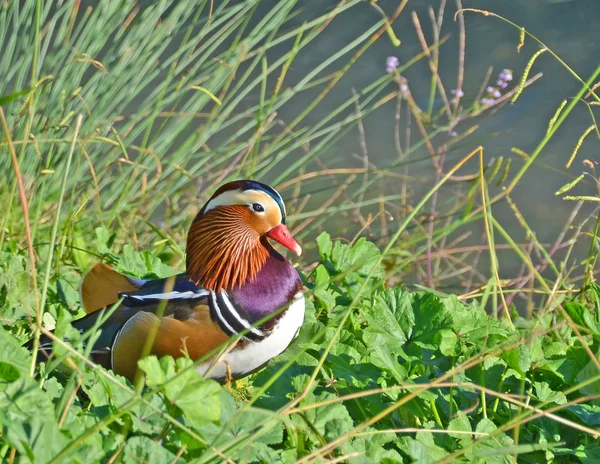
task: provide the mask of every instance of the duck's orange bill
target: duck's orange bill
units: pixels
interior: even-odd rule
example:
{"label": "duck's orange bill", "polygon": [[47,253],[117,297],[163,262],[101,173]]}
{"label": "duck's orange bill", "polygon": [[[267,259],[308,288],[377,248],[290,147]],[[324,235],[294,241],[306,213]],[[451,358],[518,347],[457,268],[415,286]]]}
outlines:
{"label": "duck's orange bill", "polygon": [[287,228],[284,224],[279,224],[279,225],[270,230],[266,235],[280,244],[289,249],[299,256],[302,254],[302,249],[292,236]]}

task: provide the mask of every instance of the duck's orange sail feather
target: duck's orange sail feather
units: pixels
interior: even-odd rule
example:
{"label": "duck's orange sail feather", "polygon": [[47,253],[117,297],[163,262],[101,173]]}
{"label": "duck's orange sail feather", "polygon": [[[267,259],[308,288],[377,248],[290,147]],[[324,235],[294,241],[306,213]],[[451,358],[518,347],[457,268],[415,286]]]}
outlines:
{"label": "duck's orange sail feather", "polygon": [[111,306],[119,300],[119,293],[124,292],[131,292],[139,289],[127,277],[119,273],[108,265],[103,263],[98,263],[86,273],[82,280],[80,292],[81,294],[81,301],[85,311],[89,314],[108,306]]}

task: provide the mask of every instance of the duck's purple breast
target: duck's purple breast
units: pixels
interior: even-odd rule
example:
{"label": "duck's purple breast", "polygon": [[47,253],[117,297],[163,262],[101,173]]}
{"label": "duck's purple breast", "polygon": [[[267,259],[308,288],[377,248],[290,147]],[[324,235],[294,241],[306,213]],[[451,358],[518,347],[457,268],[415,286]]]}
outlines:
{"label": "duck's purple breast", "polygon": [[297,293],[302,290],[302,284],[296,269],[287,260],[277,253],[272,253],[254,280],[230,292],[237,303],[242,306],[248,315],[251,322],[255,322],[273,312],[289,304]]}

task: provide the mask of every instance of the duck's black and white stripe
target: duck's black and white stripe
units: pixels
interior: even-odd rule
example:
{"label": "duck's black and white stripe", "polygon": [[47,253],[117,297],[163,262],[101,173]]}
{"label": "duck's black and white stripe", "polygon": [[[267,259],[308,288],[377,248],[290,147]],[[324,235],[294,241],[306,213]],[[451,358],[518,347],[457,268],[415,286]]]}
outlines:
{"label": "duck's black and white stripe", "polygon": [[209,307],[211,312],[211,316],[214,321],[218,322],[224,332],[230,336],[237,335],[244,332],[244,337],[253,340],[260,340],[265,337],[265,333],[258,328],[252,325],[242,307],[238,304],[224,291],[217,293],[211,290],[209,300]]}
{"label": "duck's black and white stripe", "polygon": [[227,374],[227,365],[231,369],[231,373],[235,376],[240,375],[245,375],[258,369],[274,357],[282,353],[297,335],[304,319],[305,304],[303,295],[300,291],[294,298],[291,304],[275,323],[273,329],[261,339],[247,344],[241,349],[235,349],[229,352],[220,360],[226,362],[217,362],[210,360],[199,365],[195,370],[202,375],[208,375],[213,378],[224,378]]}
{"label": "duck's black and white stripe", "polygon": [[[155,281],[149,281],[137,280],[133,282],[141,287],[134,292],[121,293],[119,296],[123,298],[123,302],[125,306],[132,307],[144,306],[158,303],[167,300],[195,300],[209,296],[209,291],[197,286],[184,275],[181,274],[174,277],[174,282],[172,282],[172,289],[166,293],[165,288],[169,279],[163,279]],[[129,281],[134,281],[130,277]]]}

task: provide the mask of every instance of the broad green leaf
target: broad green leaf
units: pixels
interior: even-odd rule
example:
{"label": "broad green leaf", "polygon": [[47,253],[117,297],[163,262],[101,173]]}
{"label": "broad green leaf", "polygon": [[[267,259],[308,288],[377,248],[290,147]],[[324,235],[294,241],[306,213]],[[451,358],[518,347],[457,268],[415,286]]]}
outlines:
{"label": "broad green leaf", "polygon": [[559,404],[566,404],[567,400],[566,396],[561,392],[553,391],[550,387],[547,382],[534,382],[534,385],[536,398],[542,402],[547,402]]}
{"label": "broad green leaf", "polygon": [[449,455],[449,452],[436,444],[433,433],[424,430],[417,433],[415,439],[407,436],[401,437],[397,442],[398,447],[409,456],[415,463],[432,464],[440,460]]}
{"label": "broad green leaf", "polygon": [[177,458],[175,454],[166,449],[158,442],[147,437],[139,436],[135,436],[128,439],[123,450],[123,458],[124,462],[144,462],[150,464],[179,463],[185,462],[181,457]]}
{"label": "broad green leaf", "polygon": [[508,366],[516,371],[523,379],[526,373],[529,369],[531,364],[531,352],[528,346],[523,345],[519,345],[518,347],[508,350],[502,353],[501,357],[505,360]]}
{"label": "broad green leaf", "polygon": [[508,330],[494,318],[490,317],[480,308],[473,304],[469,305],[464,305],[457,300],[456,297],[451,296],[442,300],[449,313],[453,316],[453,327],[459,338],[467,340],[483,349],[489,346],[495,346],[499,342],[505,340],[509,334]]}
{"label": "broad green leaf", "polygon": [[[448,426],[449,434],[450,436],[463,441],[470,441],[472,429],[471,424],[468,417],[463,413],[459,412],[457,417],[449,422]],[[463,432],[461,433],[453,433],[455,432]]]}
{"label": "broad green leaf", "polygon": [[[585,385],[581,386],[579,390],[583,395],[596,395],[600,393],[600,372],[597,366],[597,362],[600,352],[596,354],[596,360],[590,360],[587,364],[577,375],[577,382],[583,384],[585,381]],[[598,404],[597,399],[593,404]]]}
{"label": "broad green leaf", "polygon": [[[510,450],[514,442],[509,436],[503,433],[488,437],[480,435],[474,438],[476,439],[473,447],[467,449],[465,456],[471,459],[473,463],[485,456],[485,462],[492,464],[508,464],[514,462],[511,455]],[[496,425],[488,418],[483,418],[478,423],[474,431],[480,434],[491,434],[497,429]],[[498,448],[503,450],[497,453]]]}
{"label": "broad green leaf", "polygon": [[20,455],[27,458],[31,462],[48,462],[62,450],[67,445],[68,441],[60,432],[58,426],[53,417],[49,416],[38,416],[34,414],[26,420],[17,420],[0,411],[0,423],[3,429],[3,434],[8,444],[16,448]]}
{"label": "broad green leaf", "polygon": [[106,254],[110,254],[111,250],[110,251],[111,241],[111,236],[109,232],[106,228],[102,227],[95,228],[96,242],[96,248],[99,254],[103,255]]}
{"label": "broad green leaf", "polygon": [[221,416],[220,385],[214,381],[203,379],[192,366],[194,362],[185,358],[179,358],[175,361],[171,356],[164,357],[159,360],[154,356],[150,356],[139,361],[138,364],[147,376],[147,382],[149,386],[160,386],[168,400],[179,407],[190,424],[197,427],[209,422],[213,422],[219,420]]}
{"label": "broad green leaf", "polygon": [[136,277],[144,277],[148,271],[146,263],[140,254],[136,252],[132,245],[126,244],[123,248],[123,252],[118,264],[118,270],[120,271]]}
{"label": "broad green leaf", "polygon": [[21,374],[19,368],[13,364],[5,361],[0,361],[0,381],[8,382],[9,383],[18,380]]}
{"label": "broad green leaf", "polygon": [[445,330],[440,331],[440,351],[443,355],[448,356],[452,356],[458,354],[456,351],[457,345],[459,340],[455,333],[451,330]]}
{"label": "broad green leaf", "polygon": [[[311,425],[323,435],[327,436],[328,440],[332,440],[351,430],[355,426],[346,408],[342,403],[338,402],[308,410],[305,414],[306,420],[310,421]],[[305,404],[317,403],[329,400],[335,399],[335,395],[328,392],[324,392],[318,395],[310,394],[300,404]]]}
{"label": "broad green leaf", "polygon": [[364,316],[369,324],[365,331],[365,339],[373,340],[373,335],[378,335],[379,342],[394,346],[399,346],[405,343],[412,333],[415,322],[415,317],[412,306],[413,302],[412,295],[400,288],[391,288],[377,294],[375,298],[363,305],[362,310]]}
{"label": "broad green leaf", "polygon": [[325,260],[331,253],[333,245],[330,236],[327,232],[323,232],[317,237],[316,241],[322,261]]}
{"label": "broad green leaf", "polygon": [[395,433],[384,433],[376,428],[372,427],[366,430],[351,440],[344,441],[341,447],[345,455],[350,457],[348,461],[352,464],[377,464],[384,463],[388,464],[404,462],[400,453],[391,446],[396,437]]}
{"label": "broad green leaf", "polygon": [[565,409],[571,413],[579,419],[581,423],[585,424],[587,426],[596,426],[600,425],[600,406],[593,405],[587,404],[576,404],[565,407]]}
{"label": "broad green leaf", "polygon": [[575,302],[568,302],[563,305],[565,310],[569,315],[572,318],[573,322],[590,330],[596,339],[600,338],[600,329],[598,323],[597,323],[589,310],[580,304]]}
{"label": "broad green leaf", "polygon": [[429,349],[436,349],[440,346],[441,336],[440,332],[445,329],[450,330],[453,326],[453,317],[439,298],[433,294],[419,293],[414,295],[413,306],[414,317],[415,323],[411,337],[411,341]]}
{"label": "broad green leaf", "polygon": [[572,346],[567,349],[566,355],[556,359],[556,364],[552,366],[554,371],[561,376],[564,383],[571,386],[578,384],[577,376],[583,371],[590,361],[587,351],[582,346]]}
{"label": "broad green leaf", "polygon": [[383,281],[383,267],[379,264],[380,252],[376,246],[362,237],[352,246],[347,245],[337,241],[331,247],[328,235],[321,234],[320,239],[320,251],[323,264],[333,279],[345,288],[351,298],[357,295],[362,288],[362,295],[367,296],[376,288],[381,288]]}
{"label": "broad green leaf", "polygon": [[20,318],[24,318],[31,314],[32,308],[35,308],[35,296],[31,287],[30,275],[27,269],[27,262],[24,255],[10,253],[0,252],[0,304],[2,308],[2,317],[11,320],[16,320]]}

